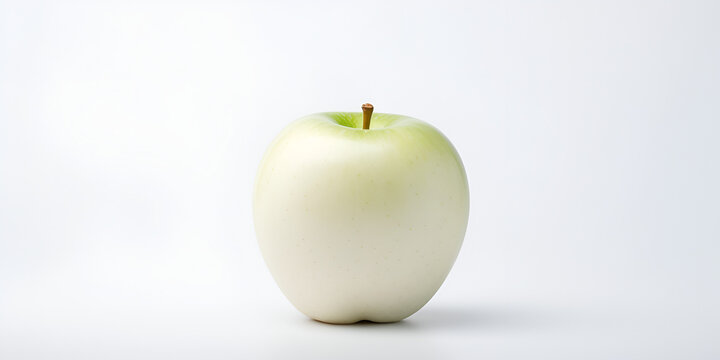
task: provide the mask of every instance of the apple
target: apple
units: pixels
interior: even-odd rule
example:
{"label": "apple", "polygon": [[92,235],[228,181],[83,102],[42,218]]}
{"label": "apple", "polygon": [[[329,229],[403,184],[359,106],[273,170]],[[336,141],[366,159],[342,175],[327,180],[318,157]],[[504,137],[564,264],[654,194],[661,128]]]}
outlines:
{"label": "apple", "polygon": [[450,141],[434,127],[418,119],[394,114],[372,114],[372,105],[365,104],[362,113],[334,112],[313,114],[299,119],[284,129],[272,143],[262,159],[256,179],[253,200],[254,223],[259,246],[266,264],[282,292],[297,309],[309,317],[322,322],[344,324],[367,320],[375,322],[395,322],[410,316],[426,304],[439,288],[448,274],[462,245],[469,215],[469,194],[467,178],[461,159]]}

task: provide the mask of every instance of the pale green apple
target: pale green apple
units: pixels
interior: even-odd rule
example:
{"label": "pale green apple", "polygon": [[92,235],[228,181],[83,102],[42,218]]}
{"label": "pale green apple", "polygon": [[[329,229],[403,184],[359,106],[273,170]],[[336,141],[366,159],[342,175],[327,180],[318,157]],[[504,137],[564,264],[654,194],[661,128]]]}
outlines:
{"label": "pale green apple", "polygon": [[254,189],[254,222],[259,245],[265,261],[281,290],[296,308],[311,318],[327,323],[353,323],[358,321],[391,322],[402,320],[419,310],[436,292],[450,271],[462,244],[468,220],[469,206],[468,183],[462,162],[454,147],[442,133],[427,123],[410,117],[390,114],[374,114],[369,131],[362,129],[362,113],[320,113],[304,117],[291,124],[276,138],[267,151],[260,166]]}

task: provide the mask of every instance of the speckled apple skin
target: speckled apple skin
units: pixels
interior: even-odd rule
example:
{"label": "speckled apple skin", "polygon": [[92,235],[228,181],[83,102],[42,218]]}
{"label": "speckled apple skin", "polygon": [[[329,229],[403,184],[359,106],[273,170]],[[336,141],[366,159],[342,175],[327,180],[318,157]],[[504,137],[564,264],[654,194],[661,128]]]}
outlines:
{"label": "speckled apple skin", "polygon": [[444,135],[427,123],[410,117],[388,114],[374,114],[370,130],[361,130],[362,117],[361,113],[319,113],[302,118],[289,125],[272,143],[261,162],[254,189],[254,224],[261,252],[278,286],[294,306],[309,317],[323,322],[343,324],[366,320],[377,322],[395,322],[412,315],[431,299],[446,278],[462,245],[469,214],[469,190],[465,171],[458,153]]}

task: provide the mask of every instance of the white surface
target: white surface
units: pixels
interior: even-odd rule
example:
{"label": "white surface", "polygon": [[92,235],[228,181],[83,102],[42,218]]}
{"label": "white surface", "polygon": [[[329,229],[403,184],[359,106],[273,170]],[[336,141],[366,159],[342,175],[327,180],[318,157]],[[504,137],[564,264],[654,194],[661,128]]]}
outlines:
{"label": "white surface", "polygon": [[[720,357],[719,265],[720,211],[718,136],[720,128],[720,5],[713,1],[458,2],[266,3],[262,2],[45,2],[0,2],[0,358],[7,359],[358,358],[381,357],[523,359],[711,359]],[[381,112],[402,113],[432,122],[452,140],[465,161],[471,189],[471,217],[465,244],[446,283],[426,307],[403,323],[381,326],[329,326],[307,320],[284,299],[262,262],[253,234],[250,201],[253,176],[266,145],[290,120],[317,111],[354,110],[368,100]]]}

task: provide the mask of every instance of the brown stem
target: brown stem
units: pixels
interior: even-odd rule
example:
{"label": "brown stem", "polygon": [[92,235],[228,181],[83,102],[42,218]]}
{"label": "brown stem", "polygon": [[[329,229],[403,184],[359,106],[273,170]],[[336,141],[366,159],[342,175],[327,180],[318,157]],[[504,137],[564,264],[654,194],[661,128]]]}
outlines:
{"label": "brown stem", "polygon": [[373,105],[369,104],[370,103],[366,103],[362,105],[363,117],[363,129],[369,129],[370,127],[370,123],[372,115],[374,109]]}

